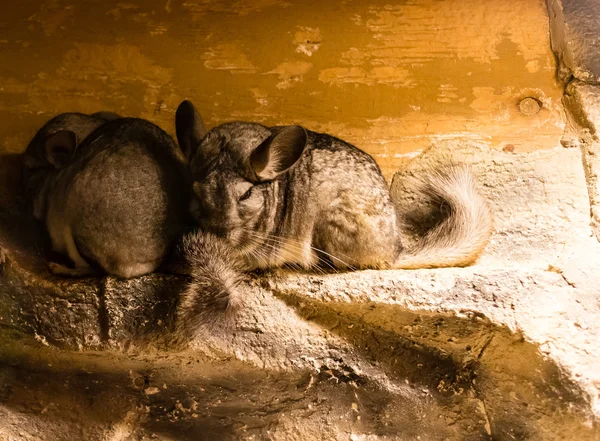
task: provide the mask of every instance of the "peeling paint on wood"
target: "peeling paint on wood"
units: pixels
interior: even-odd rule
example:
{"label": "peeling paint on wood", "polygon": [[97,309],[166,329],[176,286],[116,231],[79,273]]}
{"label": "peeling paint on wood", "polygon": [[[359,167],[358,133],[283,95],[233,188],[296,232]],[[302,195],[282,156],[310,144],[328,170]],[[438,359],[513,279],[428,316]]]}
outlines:
{"label": "peeling paint on wood", "polygon": [[[543,0],[422,0],[390,2],[379,0],[312,3],[286,0],[235,1],[179,0],[118,1],[30,0],[18,3],[6,2],[0,7],[0,114],[5,123],[0,128],[0,150],[20,152],[42,121],[59,112],[109,110],[150,119],[173,133],[174,110],[183,98],[193,99],[210,126],[234,119],[247,119],[269,124],[297,123],[347,139],[373,154],[389,177],[400,164],[402,155],[424,149],[439,138],[479,139],[500,150],[510,143],[517,152],[557,147],[563,132],[562,90],[554,78],[556,68],[548,37],[548,17]],[[529,116],[519,113],[518,103],[529,95],[543,104],[539,113]]]}

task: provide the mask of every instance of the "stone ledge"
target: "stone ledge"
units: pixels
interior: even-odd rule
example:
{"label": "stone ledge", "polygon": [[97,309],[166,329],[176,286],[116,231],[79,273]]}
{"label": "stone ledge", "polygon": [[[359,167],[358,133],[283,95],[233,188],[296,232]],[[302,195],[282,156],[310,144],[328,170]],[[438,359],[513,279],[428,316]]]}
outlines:
{"label": "stone ledge", "polygon": [[[233,357],[270,373],[275,378],[292,376],[295,383],[298,375],[330,371],[359,383],[401,402],[414,399],[415,390],[425,391],[429,408],[439,406],[442,415],[452,408],[473,414],[483,440],[486,434],[502,438],[512,433],[529,433],[531,439],[565,439],[572,430],[578,433],[581,440],[594,439],[586,427],[594,425],[591,409],[597,412],[599,380],[597,346],[600,317],[597,310],[587,310],[585,304],[596,304],[600,299],[597,292],[585,293],[573,287],[578,281],[558,272],[532,269],[493,269],[477,266],[472,268],[410,271],[367,271],[341,274],[307,275],[280,271],[251,279],[247,285],[245,305],[231,328],[201,330],[187,351],[176,355],[159,343],[160,352],[147,349],[148,341],[130,332],[131,323],[141,323],[154,316],[155,292],[137,287],[162,286],[161,290],[176,292],[177,285],[158,274],[130,281],[132,289],[126,290],[122,284],[111,285],[113,300],[106,302],[109,319],[107,333],[112,338],[102,341],[102,326],[90,327],[102,342],[104,357],[116,357],[110,348],[133,348],[145,344],[140,358],[149,362],[156,359],[174,368],[199,357],[211,364]],[[80,311],[87,311],[89,321],[101,320],[100,303],[83,297]],[[69,307],[58,302],[50,320],[58,327],[73,320],[63,313]],[[184,382],[192,389],[206,381],[200,371]],[[168,334],[170,329],[154,319],[147,331]],[[36,299],[43,306],[58,293],[51,291],[36,293]],[[3,299],[3,311],[8,303],[20,301],[11,296]],[[255,395],[254,386],[246,385],[240,389]],[[461,420],[460,429],[463,434],[470,423]],[[62,293],[67,302],[78,293]],[[4,277],[11,275],[10,255]],[[0,359],[13,357],[8,348]],[[169,381],[181,382],[173,372]],[[229,365],[221,365],[222,372],[229,372]],[[295,419],[287,422],[295,427],[299,422]],[[586,303],[579,303],[582,295],[587,296]],[[124,311],[131,316],[122,321]],[[3,338],[8,347],[15,344]]]}
{"label": "stone ledge", "polygon": [[[409,323],[403,319],[403,312],[442,314],[465,318],[484,317],[497,325],[502,325],[539,346],[541,352],[551,359],[589,394],[591,404],[596,414],[600,415],[600,357],[597,353],[597,346],[600,339],[600,310],[593,307],[600,302],[600,290],[584,292],[585,286],[578,288],[563,274],[553,271],[506,269],[490,270],[483,267],[465,269],[455,269],[404,271],[371,271],[333,276],[300,276],[288,275],[264,281],[270,288],[284,299],[294,298],[299,305],[305,296],[327,304],[341,311],[351,311],[361,319],[411,338],[416,338]],[[441,349],[447,350],[447,342],[438,342]],[[427,339],[431,337],[429,328],[426,332]]]}

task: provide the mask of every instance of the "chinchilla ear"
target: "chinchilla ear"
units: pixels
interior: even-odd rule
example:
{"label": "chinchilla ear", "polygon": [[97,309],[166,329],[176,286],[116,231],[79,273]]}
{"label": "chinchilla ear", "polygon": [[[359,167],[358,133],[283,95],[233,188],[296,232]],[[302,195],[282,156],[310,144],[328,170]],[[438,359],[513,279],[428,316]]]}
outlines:
{"label": "chinchilla ear", "polygon": [[226,132],[222,132],[218,127],[209,131],[204,138],[202,138],[201,142],[191,154],[189,161],[190,166],[193,173],[201,173],[212,161],[215,158],[220,154],[221,150],[229,141],[229,137]]}
{"label": "chinchilla ear", "polygon": [[74,153],[77,146],[77,138],[74,132],[66,130],[61,130],[49,136],[45,141],[44,145],[46,158],[50,164],[52,164],[57,169],[65,167],[70,161]]}
{"label": "chinchilla ear", "polygon": [[250,165],[257,177],[262,181],[266,181],[271,180],[290,169],[299,159],[304,151],[307,141],[307,134],[305,128],[295,125],[284,127],[271,136],[255,149],[250,156]]}
{"label": "chinchilla ear", "polygon": [[89,115],[92,117],[102,119],[106,121],[110,121],[123,118],[121,116],[113,112],[107,111],[100,111]]}
{"label": "chinchilla ear", "polygon": [[206,130],[201,116],[192,103],[185,99],[179,106],[176,112],[175,122],[176,124],[176,134],[179,145],[185,157],[189,160],[194,154],[206,132]]}

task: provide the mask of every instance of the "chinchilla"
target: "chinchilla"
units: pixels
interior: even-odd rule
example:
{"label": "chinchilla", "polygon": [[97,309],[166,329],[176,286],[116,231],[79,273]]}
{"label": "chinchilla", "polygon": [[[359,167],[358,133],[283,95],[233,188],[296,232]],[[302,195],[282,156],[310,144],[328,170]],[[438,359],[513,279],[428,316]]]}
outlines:
{"label": "chinchilla", "polygon": [[23,159],[23,172],[24,186],[31,200],[34,216],[45,224],[54,251],[67,256],[72,261],[74,269],[55,263],[49,265],[53,273],[67,276],[85,276],[99,271],[124,278],[139,276],[153,271],[163,263],[182,233],[192,222],[188,209],[191,183],[184,156],[172,138],[157,126],[145,120],[133,118],[122,118],[112,112],[100,112],[95,114],[65,113],[52,118],[39,130],[26,149]]}
{"label": "chinchilla", "polygon": [[[419,177],[418,192],[437,208],[441,218],[413,247],[403,247],[401,226],[402,216],[397,213],[386,182],[374,158],[352,145],[330,135],[313,132],[296,125],[273,127],[247,122],[233,122],[220,125],[205,133],[201,118],[192,103],[184,100],[176,112],[176,130],[179,144],[189,159],[193,182],[192,213],[201,229],[226,242],[231,251],[231,269],[268,268],[287,265],[310,269],[321,262],[337,269],[390,268],[406,269],[463,266],[473,263],[484,250],[492,231],[492,214],[485,200],[479,193],[468,167],[464,165],[441,167]],[[236,283],[214,283],[207,292],[206,283],[196,287],[193,282],[186,294],[180,312],[184,320],[191,321],[202,305],[227,307],[228,302],[238,303],[237,283],[240,277],[228,269],[228,278]],[[220,302],[206,302],[211,296]]]}

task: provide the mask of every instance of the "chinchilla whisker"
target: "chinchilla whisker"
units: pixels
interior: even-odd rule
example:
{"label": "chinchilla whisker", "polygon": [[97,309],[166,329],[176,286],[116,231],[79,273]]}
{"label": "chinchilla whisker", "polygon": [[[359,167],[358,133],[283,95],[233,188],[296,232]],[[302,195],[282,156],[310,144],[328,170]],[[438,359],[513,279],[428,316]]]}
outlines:
{"label": "chinchilla whisker", "polygon": [[[282,257],[287,260],[285,261],[285,265],[289,266],[294,269],[301,271],[305,269],[309,269],[313,270],[321,274],[324,274],[324,271],[315,264],[310,265],[306,268],[300,264],[292,261],[293,256],[289,250],[282,249],[278,247],[274,244],[269,243],[266,241],[262,243],[258,242],[259,239],[263,240],[263,237],[258,238],[254,237],[252,242],[261,246],[266,247],[273,252],[273,256],[270,256],[271,259],[276,260]],[[337,272],[337,269],[335,267],[331,267],[332,270]],[[299,247],[296,248],[300,249]]]}
{"label": "chinchilla whisker", "polygon": [[[273,236],[265,237],[263,236],[257,237],[261,240],[270,241],[292,247],[301,251],[304,251],[298,240],[291,238],[287,238],[279,236],[271,235]],[[327,256],[334,260],[339,262],[345,266],[353,271],[356,271],[356,268],[352,265],[344,260],[318,248],[311,246],[309,247],[313,250],[322,253]],[[339,273],[339,269],[337,267],[326,261],[323,262],[334,271]]]}
{"label": "chinchilla whisker", "polygon": [[[303,252],[303,249],[299,243],[299,242],[293,239],[288,240],[285,238],[275,236],[271,237],[266,237],[262,236],[255,235],[252,236],[259,240],[269,241],[288,246]],[[312,250],[320,252],[341,263],[347,267],[356,270],[351,264],[328,253],[315,247],[309,246]],[[322,262],[327,265],[330,269],[336,272],[340,272],[338,268],[332,264],[326,261]],[[318,268],[314,264],[309,267],[312,268]],[[249,234],[253,234],[250,231]]]}
{"label": "chinchilla whisker", "polygon": [[[271,234],[268,238],[263,238],[266,240],[280,240],[294,242],[300,244],[300,241],[298,239],[280,236],[275,235]],[[348,266],[349,266],[348,263],[338,257],[337,257],[325,252],[325,251],[320,249],[313,246],[310,246],[313,250],[321,252],[335,259]],[[343,257],[349,260],[355,260],[350,257],[339,252],[339,256]]]}

